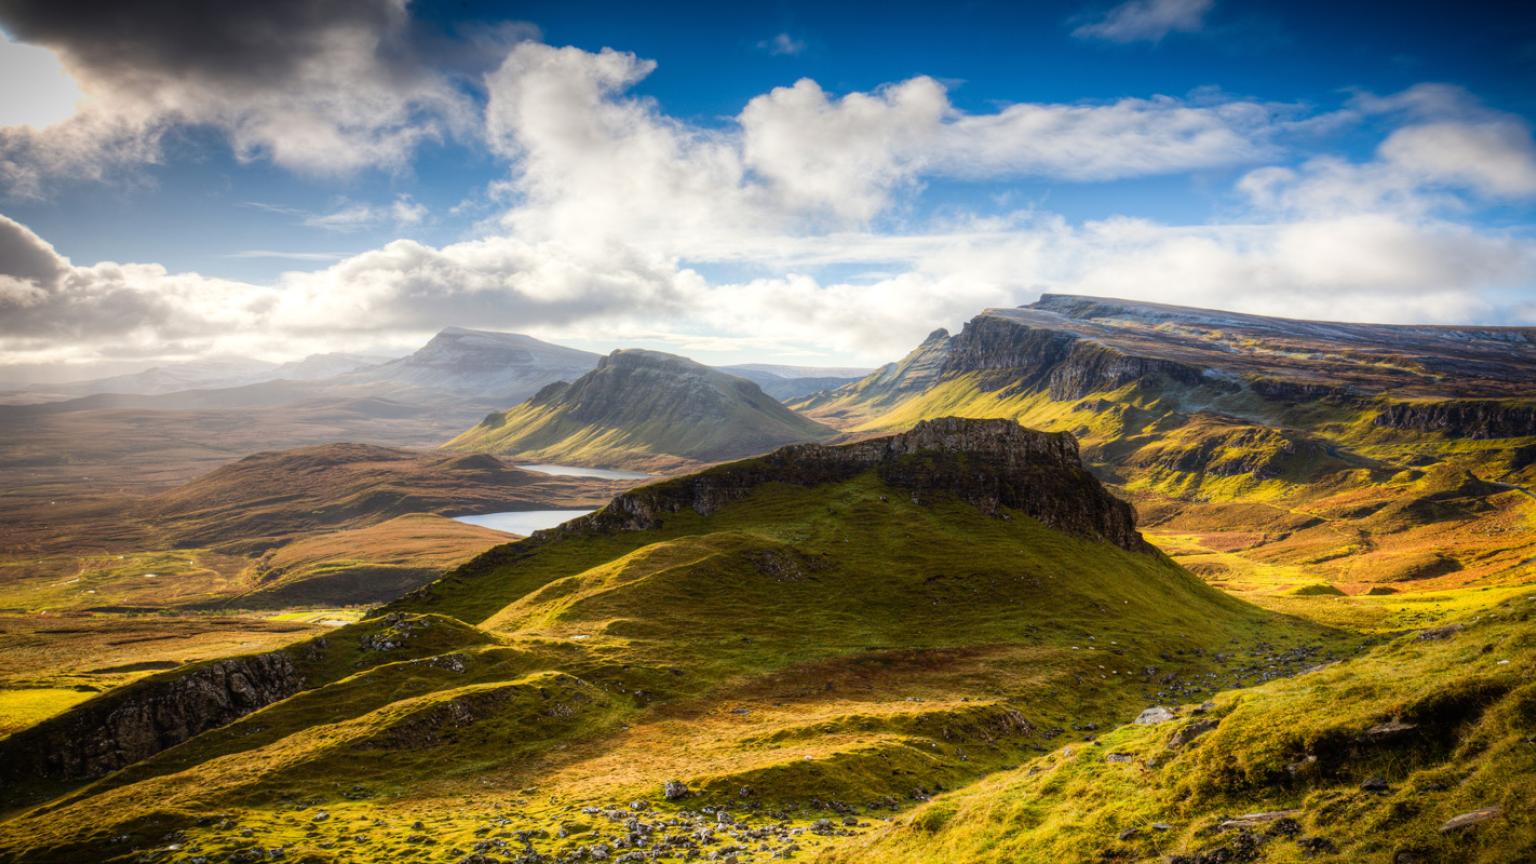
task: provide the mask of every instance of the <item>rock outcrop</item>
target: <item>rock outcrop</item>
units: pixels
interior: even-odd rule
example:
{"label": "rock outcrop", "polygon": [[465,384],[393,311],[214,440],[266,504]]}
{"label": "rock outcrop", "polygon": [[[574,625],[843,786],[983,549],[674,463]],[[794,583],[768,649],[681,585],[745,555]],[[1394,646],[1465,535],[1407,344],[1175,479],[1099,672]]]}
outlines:
{"label": "rock outcrop", "polygon": [[1103,540],[1132,551],[1150,549],[1137,530],[1132,506],[1114,497],[1082,467],[1075,439],[1069,434],[1032,431],[1011,421],[945,418],[923,422],[907,433],[837,446],[808,444],[788,446],[762,457],[721,466],[685,478],[644,487],[616,497],[605,509],[551,531],[561,533],[594,530],[641,530],[660,526],[667,514],[689,510],[706,515],[745,497],[765,482],[783,482],[809,486],[846,480],[872,469],[889,485],[908,491],[913,501],[925,504],[942,494],[963,500],[990,514],[1015,508],[1057,530]]}
{"label": "rock outcrop", "polygon": [[9,783],[21,780],[72,780],[100,777],[300,691],[306,683],[289,653],[280,651],[214,661],[191,670],[178,670],[143,680],[84,703],[55,722],[41,724],[0,741],[0,778]]}
{"label": "rock outcrop", "polygon": [[1536,403],[1499,400],[1447,400],[1428,402],[1396,402],[1387,404],[1375,417],[1375,425],[1394,429],[1422,432],[1439,432],[1454,437],[1484,440],[1536,436]]}

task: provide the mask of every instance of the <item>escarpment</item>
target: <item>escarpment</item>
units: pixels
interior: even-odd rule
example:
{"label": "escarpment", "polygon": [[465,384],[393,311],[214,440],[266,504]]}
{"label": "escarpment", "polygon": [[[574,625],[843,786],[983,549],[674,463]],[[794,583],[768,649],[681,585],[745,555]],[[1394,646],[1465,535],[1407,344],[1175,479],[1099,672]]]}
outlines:
{"label": "escarpment", "polygon": [[1400,430],[1423,432],[1438,432],[1454,437],[1480,440],[1536,436],[1536,403],[1498,400],[1448,400],[1429,402],[1401,402],[1389,403],[1379,411],[1373,422],[1377,426]]}
{"label": "escarpment", "polygon": [[1004,508],[1017,509],[1051,527],[1076,535],[1102,539],[1136,552],[1150,549],[1136,530],[1134,509],[1108,492],[1082,467],[1075,439],[1067,433],[1047,433],[1027,429],[1011,421],[943,418],[919,423],[910,432],[843,445],[791,445],[759,458],[716,467],[689,477],[637,489],[616,498],[604,509],[551,531],[640,530],[660,526],[668,514],[690,510],[706,516],[771,481],[807,486],[839,482],[873,469],[890,486],[908,491],[915,502],[928,503],[937,495],[950,495],[992,514]]}
{"label": "escarpment", "polygon": [[25,779],[73,780],[100,777],[301,691],[306,679],[288,652],[281,651],[214,661],[189,671],[178,670],[136,683],[87,702],[66,714],[0,741],[0,777],[9,782]]}

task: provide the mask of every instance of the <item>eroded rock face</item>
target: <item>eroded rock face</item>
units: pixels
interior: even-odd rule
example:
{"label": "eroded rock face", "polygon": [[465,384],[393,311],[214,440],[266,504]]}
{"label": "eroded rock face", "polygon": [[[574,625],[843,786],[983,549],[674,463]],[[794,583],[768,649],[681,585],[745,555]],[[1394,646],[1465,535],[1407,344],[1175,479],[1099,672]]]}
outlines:
{"label": "eroded rock face", "polygon": [[1057,530],[1107,541],[1134,552],[1150,549],[1136,529],[1132,506],[1112,496],[1082,467],[1075,439],[1070,434],[1031,431],[1010,420],[945,418],[923,422],[907,433],[839,446],[809,444],[788,446],[763,457],[722,466],[686,478],[646,487],[619,496],[605,509],[552,531],[641,530],[659,526],[666,515],[689,509],[705,515],[746,496],[762,483],[781,482],[810,485],[844,481],[873,468],[888,485],[908,491],[914,503],[927,504],[937,495],[951,495],[989,513],[1000,513],[1003,507],[1019,510]]}
{"label": "eroded rock face", "polygon": [[1498,400],[1449,400],[1432,402],[1402,402],[1389,404],[1378,413],[1374,421],[1375,425],[1396,429],[1424,432],[1441,432],[1453,437],[1485,440],[1490,439],[1536,436],[1536,404],[1510,402]]}
{"label": "eroded rock face", "polygon": [[1051,371],[1049,382],[1050,398],[1062,401],[1080,398],[1090,393],[1113,390],[1133,382],[1166,379],[1191,387],[1207,383],[1215,386],[1218,382],[1206,381],[1201,369],[1173,361],[1128,355],[1118,350],[1087,341],[1079,341],[1073,347],[1066,360]]}
{"label": "eroded rock face", "polygon": [[1093,393],[1113,390],[1132,382],[1166,382],[1225,390],[1236,389],[1236,383],[1207,376],[1203,367],[1167,359],[1134,355],[1072,331],[1039,326],[990,313],[973,318],[954,337],[937,330],[905,359],[850,387],[863,397],[887,403],[960,375],[976,375],[982,389],[1013,392],[1046,391],[1055,400],[1073,400]]}
{"label": "eroded rock face", "polygon": [[302,690],[303,678],[286,652],[275,652],[216,661],[197,669],[167,677],[147,680],[86,704],[62,724],[47,724],[15,734],[0,744],[0,777],[7,779],[82,779],[102,776]]}

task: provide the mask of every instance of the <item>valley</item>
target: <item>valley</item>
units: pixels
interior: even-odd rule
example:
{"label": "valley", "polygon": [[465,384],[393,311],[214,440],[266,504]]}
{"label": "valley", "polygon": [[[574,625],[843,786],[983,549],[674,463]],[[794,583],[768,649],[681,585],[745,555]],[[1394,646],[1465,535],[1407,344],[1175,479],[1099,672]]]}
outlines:
{"label": "valley", "polygon": [[[1050,294],[1029,308],[984,311],[956,335],[937,330],[906,358],[865,375],[750,380],[655,351],[620,350],[469,418],[421,405],[436,433],[400,414],[382,444],[307,444],[216,461],[211,451],[140,451],[131,437],[77,465],[24,464],[6,503],[0,682],[0,859],[23,861],[325,861],[566,862],[614,860],[1009,861],[1510,861],[1536,843],[1524,796],[1536,779],[1530,615],[1536,602],[1536,404],[1526,386],[1536,368],[1531,331],[1321,324]],[[394,394],[439,384],[461,348],[498,388],[512,386],[481,351],[518,342],[450,329]],[[18,426],[101,411],[53,402],[5,408]],[[4,452],[25,464],[25,435]]]}

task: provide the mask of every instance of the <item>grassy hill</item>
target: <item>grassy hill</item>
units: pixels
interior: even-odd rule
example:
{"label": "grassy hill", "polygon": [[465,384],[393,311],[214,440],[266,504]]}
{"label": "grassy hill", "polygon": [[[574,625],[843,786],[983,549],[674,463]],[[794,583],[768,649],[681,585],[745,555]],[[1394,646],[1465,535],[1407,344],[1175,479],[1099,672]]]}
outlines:
{"label": "grassy hill", "polygon": [[[838,447],[804,445],[628,492],[594,515],[493,551],[360,623],[285,651],[285,662],[251,664],[271,700],[174,743],[186,724],[152,730],[169,747],[97,780],[59,768],[53,791],[75,789],[43,808],[17,813],[0,825],[0,858],[130,860],[153,847],[168,861],[258,854],[329,860],[512,858],[530,853],[571,861],[652,849],[675,858],[717,852],[745,861],[836,845],[931,797],[1129,720],[1151,704],[1199,699],[1238,682],[1252,684],[1314,664],[1347,646],[1340,633],[1252,607],[1211,589],[1141,541],[1129,510],[1082,470],[1069,437],[1030,432],[1009,423],[941,421],[900,436]],[[130,693],[97,697],[30,733],[28,752],[49,752],[39,741],[73,741],[100,716],[186,689],[168,672]],[[44,765],[79,765],[81,759],[40,757]]]}
{"label": "grassy hill", "polygon": [[503,413],[494,414],[445,445],[448,449],[514,455],[525,460],[644,470],[671,470],[754,455],[791,442],[825,440],[834,434],[831,429],[792,412],[751,382],[675,356],[645,350],[620,350],[603,359],[596,369],[572,382],[550,385],[528,400]]}
{"label": "grassy hill", "polygon": [[825,862],[1044,862],[1105,860],[1195,862],[1246,861],[1514,862],[1536,856],[1536,824],[1528,794],[1536,785],[1536,644],[1531,640],[1536,594],[1528,592],[1463,620],[1397,637],[1362,656],[1297,677],[1223,694],[1203,705],[1186,705],[1169,722],[1116,728],[1089,746],[1067,746],[926,805],[878,832],[817,860]]}

